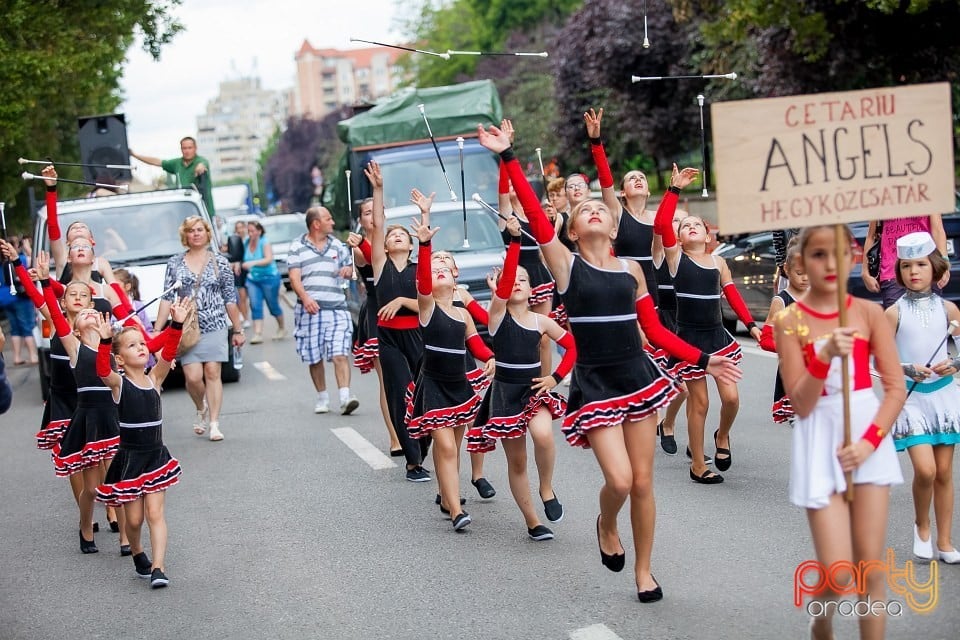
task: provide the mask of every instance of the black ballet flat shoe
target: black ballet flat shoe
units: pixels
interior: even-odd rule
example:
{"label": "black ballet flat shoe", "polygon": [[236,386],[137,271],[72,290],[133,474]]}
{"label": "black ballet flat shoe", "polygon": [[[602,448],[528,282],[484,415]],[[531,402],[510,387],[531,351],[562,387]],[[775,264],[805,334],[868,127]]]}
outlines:
{"label": "black ballet flat shoe", "polygon": [[120,529],[118,521],[109,521],[109,526],[112,532],[117,533],[119,533]]}
{"label": "black ballet flat shoe", "polygon": [[[720,448],[717,444],[719,429],[714,434],[714,439],[716,448],[716,452],[714,458],[714,463],[718,470],[723,471],[727,471],[732,465],[732,459],[731,450],[728,448]],[[728,444],[730,444],[729,439],[728,435]]]}
{"label": "black ballet flat shoe", "polygon": [[657,426],[657,436],[659,436],[661,449],[668,455],[673,456],[677,455],[678,449],[674,434],[666,435],[663,434],[663,422],[661,421]]}
{"label": "black ballet flat shoe", "polygon": [[[704,453],[704,464],[708,466],[714,464],[714,459]],[[685,453],[687,458],[692,460],[692,454],[688,446]]]}
{"label": "black ballet flat shoe", "polygon": [[94,540],[86,541],[82,535],[82,531],[79,531],[80,543],[80,549],[83,554],[89,554],[98,553],[98,549],[96,545]]}
{"label": "black ballet flat shoe", "polygon": [[695,482],[709,485],[722,483],[725,479],[720,475],[707,468],[700,476],[697,476],[691,467],[690,472],[690,478]]}
{"label": "black ballet flat shoe", "polygon": [[659,601],[663,599],[663,592],[661,587],[654,576],[651,576],[657,585],[654,589],[643,591],[638,590],[637,594],[638,598],[641,603],[651,603]]}
{"label": "black ballet flat shoe", "polygon": [[390,456],[393,457],[402,457],[405,455],[403,449],[391,449],[390,452]]}
{"label": "black ballet flat shoe", "polygon": [[132,556],[131,545],[120,545],[120,553],[121,557],[125,557]]}
{"label": "black ballet flat shoe", "polygon": [[597,531],[598,547],[600,549],[601,561],[605,567],[614,572],[618,572],[622,571],[625,565],[625,553],[613,554],[606,554],[600,545],[600,522],[601,516],[599,513],[598,515],[596,527]]}

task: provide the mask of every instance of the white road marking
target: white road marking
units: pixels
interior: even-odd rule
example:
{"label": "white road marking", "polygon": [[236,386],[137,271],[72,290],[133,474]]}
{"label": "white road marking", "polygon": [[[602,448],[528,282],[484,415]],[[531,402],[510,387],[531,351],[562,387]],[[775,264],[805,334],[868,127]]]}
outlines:
{"label": "white road marking", "polygon": [[254,362],[254,367],[258,369],[268,380],[275,381],[287,380],[286,376],[281,373],[277,370],[267,361]]}
{"label": "white road marking", "polygon": [[346,426],[345,428],[334,428],[330,431],[337,437],[373,469],[384,469],[395,468],[397,465],[388,457],[355,430]]}
{"label": "white road marking", "polygon": [[622,640],[620,637],[602,623],[599,623],[570,632],[569,636],[570,640]]}

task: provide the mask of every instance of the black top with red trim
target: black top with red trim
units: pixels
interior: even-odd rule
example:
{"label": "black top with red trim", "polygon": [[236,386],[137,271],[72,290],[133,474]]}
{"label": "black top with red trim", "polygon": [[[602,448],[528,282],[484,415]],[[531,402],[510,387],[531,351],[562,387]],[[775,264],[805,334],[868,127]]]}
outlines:
{"label": "black top with red trim", "polygon": [[716,267],[702,267],[685,254],[681,252],[676,274],[673,277],[677,306],[677,326],[696,328],[713,328],[722,324],[720,274]]}
{"label": "black top with red trim", "polygon": [[356,266],[358,278],[363,281],[367,297],[367,305],[376,308],[378,307],[377,303],[376,284],[374,280],[374,271],[372,265],[367,264],[363,266]]}
{"label": "black top with red trim", "polygon": [[595,267],[574,255],[571,269],[568,289],[562,295],[570,323],[570,328],[576,343],[578,364],[591,365],[603,365],[624,362],[639,356],[642,351],[635,307],[638,284],[621,258],[622,271],[610,271]]}
{"label": "black top with red trim", "polygon": [[78,347],[77,363],[73,370],[73,375],[76,382],[78,403],[78,407],[84,407],[88,408],[108,406],[113,407],[113,401],[111,391],[97,374],[96,369],[97,350],[80,343]]}
{"label": "black top with red trim", "polygon": [[162,447],[162,409],[160,395],[155,388],[141,388],[125,377],[122,380],[120,399],[117,405],[120,430],[120,447],[125,449],[148,450]]}
{"label": "black top with red trim", "polygon": [[495,334],[490,337],[496,358],[495,380],[510,383],[531,383],[532,379],[541,375],[540,351],[541,330],[537,329],[530,329],[518,323],[507,310]]}
{"label": "black top with red trim", "polygon": [[50,380],[49,384],[51,394],[55,394],[65,402],[75,407],[77,400],[77,384],[70,363],[70,359],[58,335],[54,334],[50,340]]}
{"label": "black top with red trim", "polygon": [[657,280],[652,255],[652,247],[654,232],[653,225],[644,223],[636,218],[624,209],[621,213],[617,235],[613,243],[615,255],[638,262],[642,270],[647,289],[657,306],[658,296]]}
{"label": "black top with red trim", "polygon": [[677,306],[673,280],[669,272],[669,266],[668,261],[664,258],[660,266],[655,268],[657,285],[659,308],[666,311],[676,311]]}
{"label": "black top with red trim", "polygon": [[[421,369],[422,374],[439,381],[464,381],[466,377],[466,368],[465,321],[452,317],[436,305],[426,326],[421,326],[424,348]],[[466,313],[459,310],[457,313]]]}
{"label": "black top with red trim", "polygon": [[[417,299],[416,278],[416,265],[409,261],[402,271],[398,271],[393,261],[388,258],[385,263],[379,279],[375,284],[377,304],[381,306],[399,297],[403,297]],[[395,316],[417,316],[416,312],[401,306]]]}

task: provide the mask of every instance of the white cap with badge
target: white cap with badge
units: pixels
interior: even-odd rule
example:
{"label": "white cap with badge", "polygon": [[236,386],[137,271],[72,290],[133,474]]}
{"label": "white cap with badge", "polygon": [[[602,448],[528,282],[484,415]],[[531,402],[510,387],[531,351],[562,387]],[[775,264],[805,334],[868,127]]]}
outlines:
{"label": "white cap with badge", "polygon": [[897,259],[912,260],[926,257],[937,250],[935,242],[931,235],[928,232],[923,231],[906,234],[897,240]]}

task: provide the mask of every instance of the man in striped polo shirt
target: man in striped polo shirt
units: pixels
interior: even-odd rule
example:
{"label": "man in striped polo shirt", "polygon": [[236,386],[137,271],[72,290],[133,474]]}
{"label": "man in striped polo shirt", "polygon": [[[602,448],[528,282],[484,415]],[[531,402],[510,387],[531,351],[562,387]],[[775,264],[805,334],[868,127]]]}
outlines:
{"label": "man in striped polo shirt", "polygon": [[340,411],[344,415],[349,415],[359,406],[359,402],[350,392],[350,364],[348,358],[352,351],[352,324],[341,282],[352,276],[352,251],[333,235],[335,223],[331,214],[325,207],[311,207],[306,214],[307,233],[291,243],[287,259],[290,283],[299,299],[294,309],[296,347],[302,361],[309,365],[310,374],[318,394],[314,412],[320,414],[329,412],[329,396],[326,390],[324,360],[333,362],[335,376],[339,390]]}

